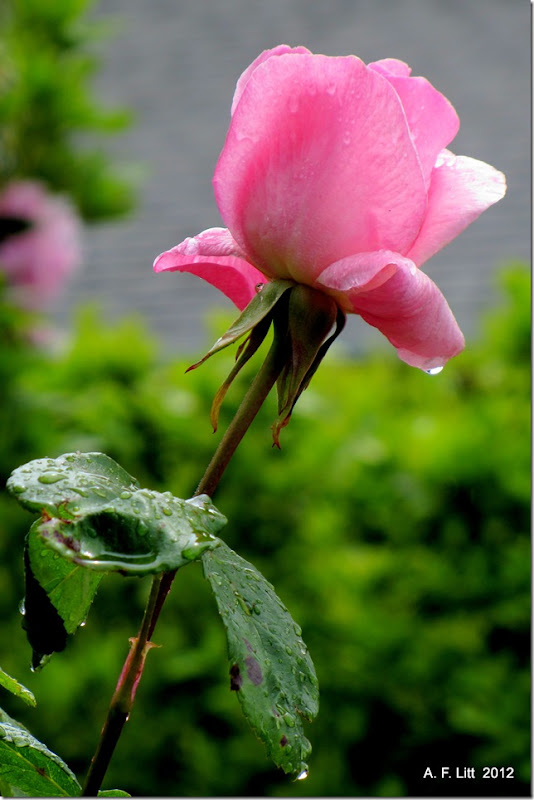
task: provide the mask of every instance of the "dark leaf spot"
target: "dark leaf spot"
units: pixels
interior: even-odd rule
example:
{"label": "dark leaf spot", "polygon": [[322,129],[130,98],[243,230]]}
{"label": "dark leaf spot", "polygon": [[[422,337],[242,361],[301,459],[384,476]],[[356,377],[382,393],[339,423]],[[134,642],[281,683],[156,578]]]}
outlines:
{"label": "dark leaf spot", "polygon": [[247,656],[245,659],[245,663],[247,668],[247,675],[250,681],[255,685],[259,685],[263,681],[263,677],[261,668],[258,662],[255,658],[251,656]]}
{"label": "dark leaf spot", "polygon": [[240,673],[239,665],[236,662],[230,669],[230,678],[231,676],[230,685],[230,691],[239,691],[242,685],[243,679]]}
{"label": "dark leaf spot", "polygon": [[280,745],[283,747],[284,747],[288,744],[288,740],[286,736],[284,735],[283,735],[280,741]]}
{"label": "dark leaf spot", "polygon": [[44,767],[35,767],[36,770],[39,774],[40,775],[44,777],[46,774]]}

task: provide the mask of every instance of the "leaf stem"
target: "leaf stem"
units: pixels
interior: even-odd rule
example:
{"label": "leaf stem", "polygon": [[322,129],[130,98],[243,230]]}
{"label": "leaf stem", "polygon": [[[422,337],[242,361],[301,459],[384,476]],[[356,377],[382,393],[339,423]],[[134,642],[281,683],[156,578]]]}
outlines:
{"label": "leaf stem", "polygon": [[[128,719],[143,670],[147,653],[154,646],[150,640],[152,636],[160,613],[176,574],[176,570],[156,575],[153,580],[151,590],[138,636],[130,640],[131,646],[109,706],[107,717],[102,730],[99,743],[90,765],[82,796],[96,797],[125,724]],[[256,376],[224,435],[197,488],[195,495],[204,494],[212,496],[232,456],[276,381],[284,365],[284,352],[276,335],[264,362]]]}

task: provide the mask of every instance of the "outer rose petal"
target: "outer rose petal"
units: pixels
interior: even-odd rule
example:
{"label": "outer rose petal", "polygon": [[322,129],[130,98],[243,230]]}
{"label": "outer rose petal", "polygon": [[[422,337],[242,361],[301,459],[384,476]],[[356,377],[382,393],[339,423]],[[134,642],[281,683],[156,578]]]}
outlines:
{"label": "outer rose petal", "polygon": [[390,83],[355,57],[331,58],[324,56],[292,53],[269,58],[253,70],[236,108],[214,178],[215,193],[222,218],[251,261],[272,277],[284,277],[309,285],[326,266],[353,253],[386,248],[406,253],[418,234],[426,209],[426,189],[418,158],[399,98]]}
{"label": "outer rose petal", "polygon": [[389,68],[396,70],[392,73],[382,61],[368,66],[378,71],[389,81],[396,91],[402,103],[421,164],[427,188],[430,184],[431,174],[439,154],[452,140],[457,134],[460,123],[456,112],[450,102],[423,77],[410,77],[399,74],[401,70],[397,65],[403,62],[398,62],[393,66],[389,62]]}
{"label": "outer rose petal", "polygon": [[369,63],[369,67],[374,69],[387,77],[390,76],[409,77],[411,73],[411,68],[404,62],[400,60],[392,58],[387,58]]}
{"label": "outer rose petal", "polygon": [[232,116],[250,77],[256,68],[270,57],[290,53],[305,53],[310,54],[310,52],[306,47],[300,46],[293,48],[287,45],[279,45],[274,48],[265,50],[260,54],[242,74],[238,80],[234,94],[231,111]]}
{"label": "outer rose petal", "polygon": [[243,254],[226,229],[218,228],[211,228],[191,238],[189,237],[180,244],[158,256],[154,262],[155,272],[172,271],[188,272],[203,279],[224,293],[242,311],[255,294],[255,288],[258,283],[263,283],[267,280],[262,273],[244,259]]}
{"label": "outer rose petal", "polygon": [[487,163],[464,156],[456,156],[445,149],[440,155],[432,174],[428,199],[429,203],[427,213],[419,235],[407,255],[415,264],[420,265],[442,248],[458,235],[484,211],[503,197],[506,191],[506,181],[505,176]]}
{"label": "outer rose petal", "polygon": [[[445,299],[436,285],[408,259],[388,250],[374,253],[360,254],[328,267],[319,277],[318,286],[327,289],[345,309],[358,314],[368,323],[379,329],[397,349],[399,357],[408,364],[426,370],[443,366],[447,360],[461,352],[465,344],[463,336]],[[366,281],[362,282],[362,273],[366,274]]]}

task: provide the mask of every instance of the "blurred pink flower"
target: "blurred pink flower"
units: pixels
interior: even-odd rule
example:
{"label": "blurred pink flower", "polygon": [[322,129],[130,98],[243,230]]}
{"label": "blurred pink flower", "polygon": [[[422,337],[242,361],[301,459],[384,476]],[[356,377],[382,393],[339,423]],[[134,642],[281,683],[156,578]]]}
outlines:
{"label": "blurred pink flower", "polygon": [[455,156],[446,148],[458,131],[459,121],[452,104],[423,77],[411,77],[408,65],[392,58],[366,65],[356,57],[329,57],[311,54],[306,48],[282,45],[262,53],[239,78],[233,100],[231,125],[213,177],[216,201],[227,228],[211,228],[160,255],[153,264],[156,271],[186,271],[198,275],[225,293],[241,310],[251,301],[257,284],[276,278],[290,279],[330,294],[344,312],[359,314],[388,338],[406,363],[426,370],[438,368],[464,348],[464,338],[446,301],[434,282],[418,268],[505,194],[505,176],[486,163],[464,156]]}
{"label": "blurred pink flower", "polygon": [[[7,282],[24,306],[35,309],[41,308],[60,292],[66,280],[81,262],[81,225],[74,211],[66,201],[50,194],[42,184],[28,180],[13,180],[0,191],[0,231],[5,232],[0,241],[0,271],[5,274]],[[21,230],[11,232],[13,220]],[[28,225],[23,229],[19,222]]]}

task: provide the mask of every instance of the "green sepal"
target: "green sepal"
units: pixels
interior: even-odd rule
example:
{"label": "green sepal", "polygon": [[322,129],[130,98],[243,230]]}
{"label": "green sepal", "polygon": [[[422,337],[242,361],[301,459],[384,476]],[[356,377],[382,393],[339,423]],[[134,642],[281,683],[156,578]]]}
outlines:
{"label": "green sepal", "polygon": [[[290,292],[287,321],[282,321],[283,331],[287,338],[284,346],[288,352],[284,367],[277,382],[279,416],[272,427],[274,444],[279,447],[279,433],[288,423],[293,409],[298,399],[309,383],[330,346],[340,333],[345,323],[345,316],[333,299],[321,292],[304,285],[298,285]],[[326,338],[335,324],[335,331],[330,338]],[[275,318],[275,328],[281,321]]]}
{"label": "green sepal", "polygon": [[214,344],[205,356],[199,361],[189,367],[188,371],[195,369],[205,362],[208,358],[235,342],[250,331],[270,313],[286,291],[295,285],[293,281],[279,279],[266,283],[251,300],[239,316],[230,327]]}
{"label": "green sepal", "polygon": [[268,316],[260,320],[250,333],[243,345],[240,347],[236,356],[236,363],[216,394],[213,401],[210,413],[210,419],[214,432],[217,430],[218,424],[219,411],[222,403],[231,384],[242,368],[260,347],[266,336],[271,323],[271,318]]}

